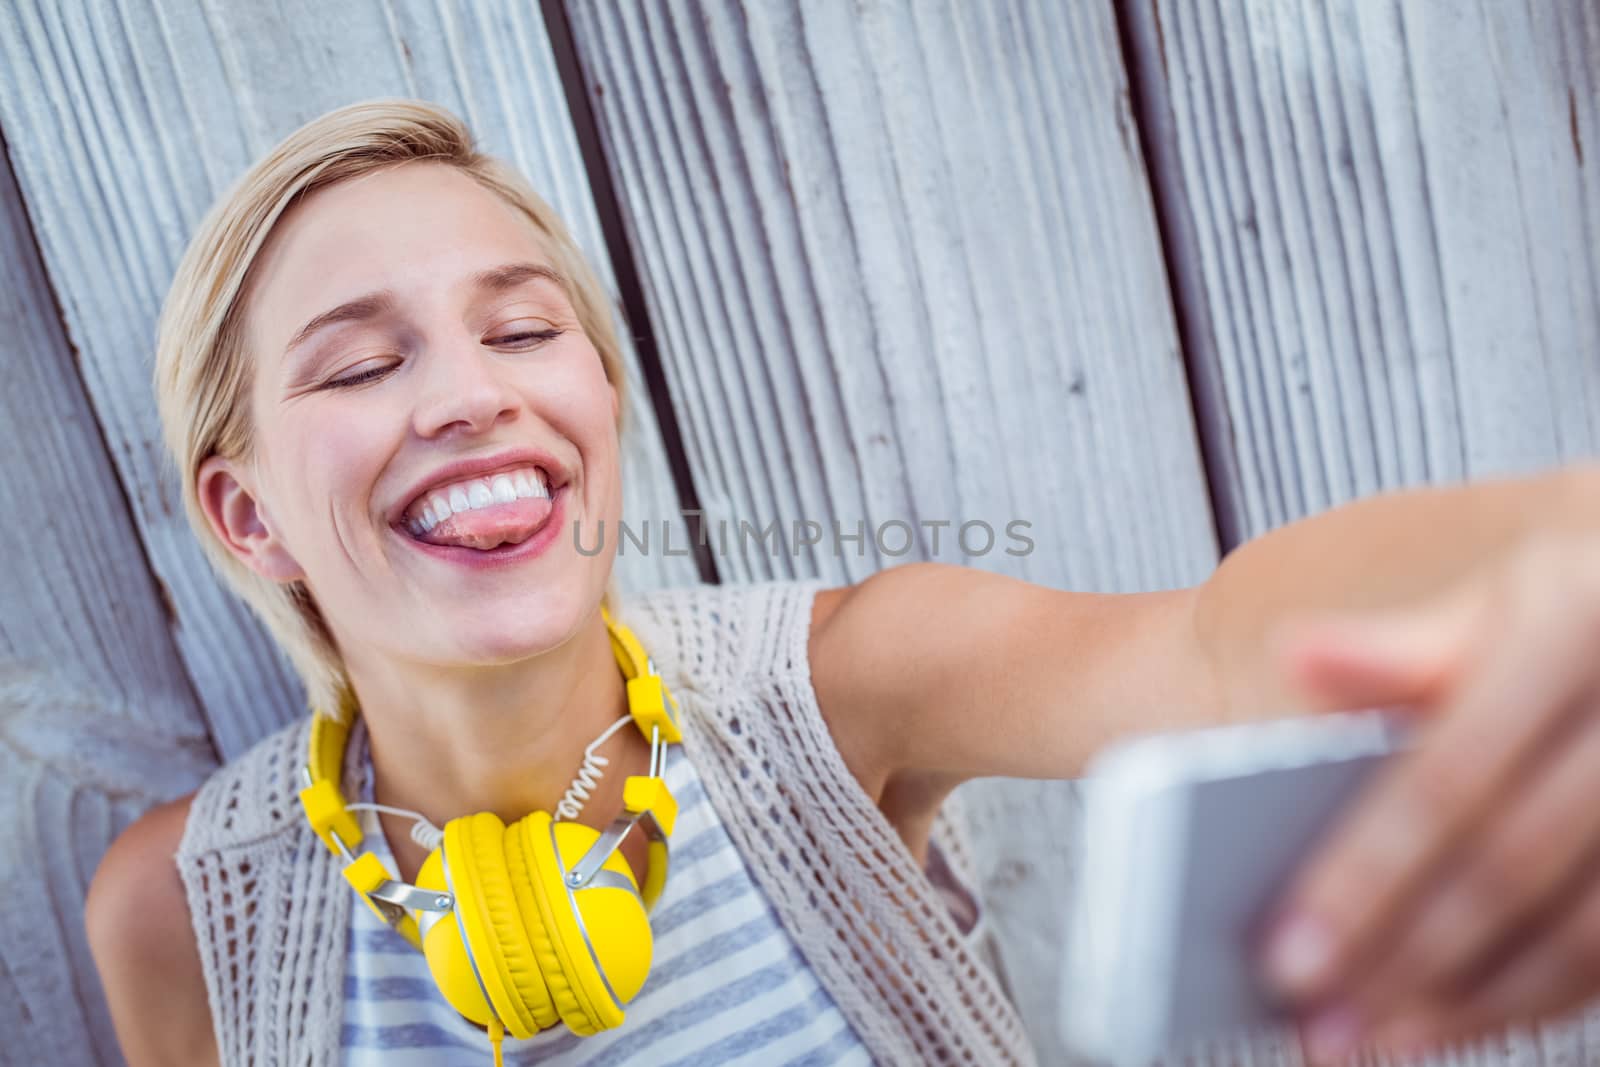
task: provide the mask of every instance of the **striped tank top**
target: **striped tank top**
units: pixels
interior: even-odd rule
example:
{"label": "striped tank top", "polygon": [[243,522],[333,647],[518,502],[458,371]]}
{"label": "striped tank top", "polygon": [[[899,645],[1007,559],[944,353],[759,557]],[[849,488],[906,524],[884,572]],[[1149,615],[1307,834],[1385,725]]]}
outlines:
{"label": "striped tank top", "polygon": [[[582,1039],[560,1025],[523,1040],[504,1038],[506,1066],[606,1064],[610,1067],[683,1067],[715,1064],[786,1065],[790,1067],[871,1064],[869,1055],[776,918],[723,827],[681,746],[667,747],[664,776],[680,807],[671,845],[671,872],[651,919],[654,942],[653,963],[644,987],[626,1007],[622,1026]],[[486,1033],[456,1013],[437,992],[423,956],[365,907],[350,907],[341,1045],[345,1067],[484,1067],[492,1061]],[[358,811],[366,845],[393,875],[395,862],[374,811]],[[365,769],[362,799],[371,802],[371,772],[364,731],[358,727],[350,742],[361,745]]]}

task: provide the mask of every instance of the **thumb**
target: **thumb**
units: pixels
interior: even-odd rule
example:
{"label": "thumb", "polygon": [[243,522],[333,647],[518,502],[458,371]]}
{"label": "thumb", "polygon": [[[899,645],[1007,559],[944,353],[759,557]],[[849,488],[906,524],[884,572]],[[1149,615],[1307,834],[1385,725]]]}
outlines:
{"label": "thumb", "polygon": [[1482,598],[1472,589],[1463,589],[1414,607],[1359,613],[1334,613],[1296,619],[1280,624],[1273,634],[1275,659],[1290,689],[1317,711],[1334,711],[1361,707],[1408,706],[1425,711],[1438,704],[1471,659],[1483,619]]}

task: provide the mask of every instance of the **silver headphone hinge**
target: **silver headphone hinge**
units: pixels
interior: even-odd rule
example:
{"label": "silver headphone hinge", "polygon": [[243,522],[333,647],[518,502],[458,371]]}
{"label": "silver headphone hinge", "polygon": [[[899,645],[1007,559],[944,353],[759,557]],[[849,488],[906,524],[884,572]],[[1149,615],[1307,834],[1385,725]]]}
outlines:
{"label": "silver headphone hinge", "polygon": [[405,882],[384,881],[368,894],[372,899],[404,909],[424,911],[449,912],[454,906],[453,896],[448,893],[424,889]]}

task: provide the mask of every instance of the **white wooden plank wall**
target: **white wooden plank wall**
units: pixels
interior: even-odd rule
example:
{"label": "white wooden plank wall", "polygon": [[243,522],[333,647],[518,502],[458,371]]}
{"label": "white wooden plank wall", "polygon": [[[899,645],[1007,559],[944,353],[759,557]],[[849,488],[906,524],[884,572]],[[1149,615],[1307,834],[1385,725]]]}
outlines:
{"label": "white wooden plank wall", "polygon": [[[1187,294],[1190,358],[1210,360],[1224,393],[1221,429],[1207,444],[1226,452],[1211,469],[1232,474],[1213,496],[1237,505],[1230,518],[1246,537],[1379,489],[1538,469],[1600,452],[1600,187],[1593,149],[1600,139],[1600,9],[1591,0],[1470,4],[1425,0],[1144,0],[1127,8],[1147,131],[1161,139],[1152,153],[1153,176],[1168,212],[1168,244],[1181,250],[1174,287]],[[1431,1062],[1456,1066],[1600,1063],[1600,1003],[1584,1023],[1511,1032]],[[1210,1061],[1236,1060],[1239,1048],[1213,1049]],[[1286,1055],[1268,1042],[1255,1057]]]}
{"label": "white wooden plank wall", "polygon": [[[155,571],[176,604],[178,644],[224,758],[302,711],[299,687],[246,610],[215,582],[183,517],[178,487],[164,468],[149,373],[154,325],[165,288],[185,242],[207,206],[255,159],[291,130],[326,110],[367,97],[414,96],[438,101],[464,117],[486,147],[519,165],[569,223],[604,274],[610,270],[538,7],[520,3],[453,5],[380,3],[171,6],[144,0],[116,4],[79,0],[0,5],[0,122],[89,390]],[[634,389],[626,506],[630,514],[675,515],[678,507],[646,393]],[[654,556],[619,561],[620,580],[636,588],[695,580],[688,558]]]}
{"label": "white wooden plank wall", "polygon": [[1436,0],[1161,0],[1130,5],[1130,17],[1151,47],[1141,83],[1161,110],[1152,125],[1172,133],[1177,157],[1157,178],[1177,209],[1178,239],[1198,284],[1191,355],[1216,360],[1226,395],[1227,432],[1212,443],[1229,451],[1241,528],[1249,535],[1378,489],[1535,469],[1600,451],[1600,184],[1595,163],[1600,128],[1600,9],[1590,0],[1470,4]]}
{"label": "white wooden plank wall", "polygon": [[[711,523],[868,522],[939,520],[1032,521],[1033,554],[969,556],[964,562],[1064,588],[1121,591],[1189,585],[1209,572],[1217,558],[1184,377],[1110,9],[1103,5],[1023,2],[613,3],[584,0],[567,5],[646,291],[700,500]],[[963,789],[987,872],[986,892],[1015,994],[1046,1064],[1062,1061],[1054,1000],[1072,853],[1040,845],[1077,814],[1070,783],[994,782]],[[898,560],[872,545],[836,556],[828,543],[798,555],[717,555],[724,581],[811,575],[851,581]],[[906,557],[964,561],[947,530],[937,553],[925,538]]]}
{"label": "white wooden plank wall", "polygon": [[[1029,519],[1038,547],[1020,560],[997,550],[968,562],[1080,588],[1154,587],[1196,578],[1214,559],[1184,383],[1109,12],[1091,6],[1026,3],[579,3],[568,5],[649,300],[701,502],[710,521],[900,520]],[[717,557],[725,580],[806,575],[858,578],[896,560],[869,542],[863,551]],[[961,559],[946,532],[937,558]],[[925,535],[910,556],[934,555]]]}
{"label": "white wooden plank wall", "polygon": [[0,900],[0,1061],[17,1064],[119,1062],[83,933],[82,908],[88,880],[109,841],[143,809],[193,788],[216,763],[204,722],[173,643],[167,616],[99,429],[92,416],[10,170],[0,154],[0,442],[0,556],[4,563],[4,599],[0,606]]}

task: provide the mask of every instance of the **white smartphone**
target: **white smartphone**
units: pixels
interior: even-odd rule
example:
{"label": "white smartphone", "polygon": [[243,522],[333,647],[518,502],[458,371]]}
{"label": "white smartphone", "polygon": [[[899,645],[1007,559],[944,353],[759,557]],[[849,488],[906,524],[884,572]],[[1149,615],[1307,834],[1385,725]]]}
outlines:
{"label": "white smartphone", "polygon": [[1378,765],[1409,745],[1409,716],[1385,709],[1250,723],[1130,738],[1096,756],[1081,783],[1084,818],[1078,890],[1069,906],[1069,936],[1061,989],[1061,1035],[1076,1053],[1107,1064],[1147,1064],[1161,1055],[1194,1048],[1198,1042],[1272,1031],[1291,1017],[1261,982],[1259,955],[1263,928],[1300,862],[1307,858],[1339,813]]}

